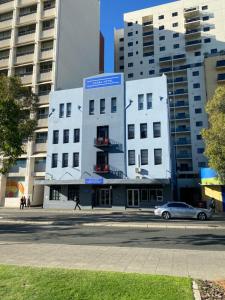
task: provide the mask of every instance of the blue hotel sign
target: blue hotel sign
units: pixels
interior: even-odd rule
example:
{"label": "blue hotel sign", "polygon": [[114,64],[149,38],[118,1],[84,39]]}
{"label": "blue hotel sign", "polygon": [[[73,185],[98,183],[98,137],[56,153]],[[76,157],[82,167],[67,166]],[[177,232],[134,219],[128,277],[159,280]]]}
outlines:
{"label": "blue hotel sign", "polygon": [[85,89],[90,89],[101,88],[113,86],[121,85],[122,81],[122,77],[119,73],[118,75],[112,75],[101,77],[92,78],[88,79],[85,80]]}
{"label": "blue hotel sign", "polygon": [[103,178],[88,178],[86,179],[85,180],[85,184],[88,185],[102,185],[104,183]]}

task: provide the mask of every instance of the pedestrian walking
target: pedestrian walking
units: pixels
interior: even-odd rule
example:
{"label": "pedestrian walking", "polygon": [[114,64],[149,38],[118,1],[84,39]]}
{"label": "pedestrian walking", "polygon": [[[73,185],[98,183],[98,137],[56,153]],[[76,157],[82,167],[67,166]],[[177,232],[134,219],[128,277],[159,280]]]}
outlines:
{"label": "pedestrian walking", "polygon": [[20,210],[24,208],[24,199],[25,198],[21,197],[20,202]]}
{"label": "pedestrian walking", "polygon": [[24,207],[27,207],[27,201],[25,196],[23,197]]}
{"label": "pedestrian walking", "polygon": [[75,199],[75,207],[74,209],[75,211],[78,206],[79,210],[81,210],[81,208],[79,204],[80,204],[80,202],[79,197],[75,196],[74,201]]}
{"label": "pedestrian walking", "polygon": [[29,209],[31,205],[30,196],[28,196],[27,202],[27,206]]}
{"label": "pedestrian walking", "polygon": [[209,204],[209,208],[215,213],[215,199],[213,198],[212,197]]}

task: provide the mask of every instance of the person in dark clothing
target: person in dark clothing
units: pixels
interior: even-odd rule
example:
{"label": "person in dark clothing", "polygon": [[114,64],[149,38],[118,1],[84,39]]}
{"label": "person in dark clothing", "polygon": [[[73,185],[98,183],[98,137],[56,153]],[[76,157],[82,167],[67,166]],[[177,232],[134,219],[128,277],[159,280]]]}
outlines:
{"label": "person in dark clothing", "polygon": [[209,204],[209,208],[214,212],[215,212],[215,199],[213,198],[212,197]]}
{"label": "person in dark clothing", "polygon": [[74,209],[75,211],[78,206],[79,210],[81,210],[81,208],[79,204],[80,204],[80,201],[78,197],[76,195],[74,199],[75,203],[75,208]]}
{"label": "person in dark clothing", "polygon": [[27,201],[25,195],[23,198],[24,207],[27,207]]}
{"label": "person in dark clothing", "polygon": [[27,202],[27,207],[30,208],[31,204],[30,197],[28,197]]}
{"label": "person in dark clothing", "polygon": [[20,202],[20,209],[23,209],[24,207],[24,199],[25,198],[21,197]]}

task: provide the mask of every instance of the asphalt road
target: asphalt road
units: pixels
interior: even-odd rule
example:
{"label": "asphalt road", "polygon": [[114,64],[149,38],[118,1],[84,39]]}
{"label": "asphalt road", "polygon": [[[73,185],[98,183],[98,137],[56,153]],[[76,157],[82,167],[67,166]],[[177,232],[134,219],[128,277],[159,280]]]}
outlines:
{"label": "asphalt road", "polygon": [[[60,212],[32,211],[27,210],[22,212],[14,211],[0,210],[0,244],[5,242],[22,243],[41,243],[56,244],[79,245],[113,246],[126,247],[154,248],[167,249],[210,250],[225,251],[225,229],[217,229],[213,228],[197,229],[157,228],[158,224],[162,224],[163,221],[155,217],[149,213],[140,213],[134,212],[126,213],[116,212],[108,214],[99,212],[82,214],[69,212],[65,213]],[[143,224],[150,221],[155,223],[156,228],[126,228],[108,227],[104,226],[104,222],[114,222],[114,221],[123,223],[136,222]],[[225,225],[225,221],[224,217],[218,217],[213,220],[203,223],[212,225],[221,224]],[[199,224],[199,221],[187,220],[171,220],[170,223],[175,224]],[[82,225],[86,223],[102,222],[102,226],[96,227]],[[27,224],[22,224],[4,223],[5,220],[16,221],[25,221]],[[32,221],[36,221],[36,224],[28,224]],[[51,222],[51,224],[44,224],[44,222]]]}

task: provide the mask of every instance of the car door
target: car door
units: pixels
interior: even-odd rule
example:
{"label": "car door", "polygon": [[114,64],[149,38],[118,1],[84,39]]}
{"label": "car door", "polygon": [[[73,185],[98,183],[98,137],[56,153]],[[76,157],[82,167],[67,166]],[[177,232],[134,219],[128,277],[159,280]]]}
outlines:
{"label": "car door", "polygon": [[191,218],[191,215],[192,211],[189,206],[190,205],[188,205],[184,203],[178,203],[178,207],[179,206],[177,209],[179,216],[177,217],[182,218]]}

